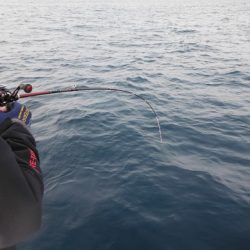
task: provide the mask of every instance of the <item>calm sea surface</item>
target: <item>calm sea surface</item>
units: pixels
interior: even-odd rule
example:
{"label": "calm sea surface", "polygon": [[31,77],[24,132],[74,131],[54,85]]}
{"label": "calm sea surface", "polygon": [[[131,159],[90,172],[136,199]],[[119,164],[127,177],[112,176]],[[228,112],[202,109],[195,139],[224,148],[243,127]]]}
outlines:
{"label": "calm sea surface", "polygon": [[32,128],[40,153],[45,185],[43,226],[39,233],[19,246],[20,250],[217,250],[250,250],[250,1],[200,1],[196,0],[174,1],[138,1],[106,0],[80,1],[38,0],[8,1],[0,0],[0,83],[12,88],[21,83],[32,83],[36,90],[58,89],[75,85],[93,87],[113,87],[135,92],[150,101],[159,116],[162,127],[163,143],[159,142],[158,128],[154,116],[142,100],[125,94],[112,92],[80,92],[27,99],[23,101],[33,111],[33,123]]}

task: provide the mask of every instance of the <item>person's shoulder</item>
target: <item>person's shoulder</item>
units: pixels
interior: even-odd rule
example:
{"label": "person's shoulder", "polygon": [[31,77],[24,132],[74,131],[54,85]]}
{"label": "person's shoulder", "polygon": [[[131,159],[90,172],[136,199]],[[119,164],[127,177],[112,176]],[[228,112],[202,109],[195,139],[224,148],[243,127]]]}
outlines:
{"label": "person's shoulder", "polygon": [[35,139],[34,138],[29,127],[24,123],[18,119],[11,119],[9,118],[0,124],[0,135],[3,139],[7,140],[8,139],[15,138],[19,139],[24,142],[34,144],[32,145],[36,145]]}
{"label": "person's shoulder", "polygon": [[18,119],[14,118],[13,119],[7,118],[5,121],[0,124],[0,134],[1,134],[7,130],[12,129],[10,128],[15,127],[15,129],[16,129],[29,132],[29,133],[31,132],[29,127],[24,124],[23,122]]}

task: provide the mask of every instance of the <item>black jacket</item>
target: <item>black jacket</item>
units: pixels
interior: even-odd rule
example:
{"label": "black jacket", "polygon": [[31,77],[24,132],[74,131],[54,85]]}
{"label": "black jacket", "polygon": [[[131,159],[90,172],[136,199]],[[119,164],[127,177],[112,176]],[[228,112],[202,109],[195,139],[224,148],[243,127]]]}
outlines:
{"label": "black jacket", "polygon": [[26,239],[40,228],[41,222],[42,207],[43,185],[41,171],[39,165],[39,157],[36,148],[35,140],[25,125],[16,121],[14,122],[9,119],[0,124],[0,249],[3,248],[15,245],[17,243]]}

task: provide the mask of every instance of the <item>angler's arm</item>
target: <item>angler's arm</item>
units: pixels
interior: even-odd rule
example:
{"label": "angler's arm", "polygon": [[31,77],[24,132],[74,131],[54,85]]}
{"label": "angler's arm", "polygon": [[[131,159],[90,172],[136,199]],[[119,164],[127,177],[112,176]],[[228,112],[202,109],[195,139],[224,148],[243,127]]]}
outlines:
{"label": "angler's arm", "polygon": [[18,122],[14,122],[9,119],[1,124],[0,129],[0,211],[0,249],[6,247],[13,245],[25,239],[40,228],[41,222],[41,204],[43,192],[43,187],[38,155],[34,139],[31,134],[25,126]]}

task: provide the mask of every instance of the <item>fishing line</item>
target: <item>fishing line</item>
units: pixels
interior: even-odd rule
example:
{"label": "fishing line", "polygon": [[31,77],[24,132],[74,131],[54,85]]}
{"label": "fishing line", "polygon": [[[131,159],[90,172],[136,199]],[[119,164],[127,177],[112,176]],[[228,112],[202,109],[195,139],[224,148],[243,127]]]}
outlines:
{"label": "fishing line", "polygon": [[[46,95],[50,95],[54,94],[71,92],[82,91],[107,91],[120,92],[135,96],[136,97],[144,101],[150,109],[154,115],[157,122],[158,129],[159,133],[160,142],[163,143],[161,127],[159,118],[155,110],[149,101],[144,98],[141,96],[131,91],[115,88],[93,87],[89,87],[81,86],[83,87],[78,87],[75,85],[72,87],[61,89],[44,91],[36,92],[32,92],[32,85],[28,84],[20,84],[11,94],[11,92],[6,90],[5,96],[4,94],[0,94],[0,105],[1,105],[18,100],[20,98],[25,98],[39,96]],[[19,95],[18,92],[23,89],[26,93],[22,94]]]}

